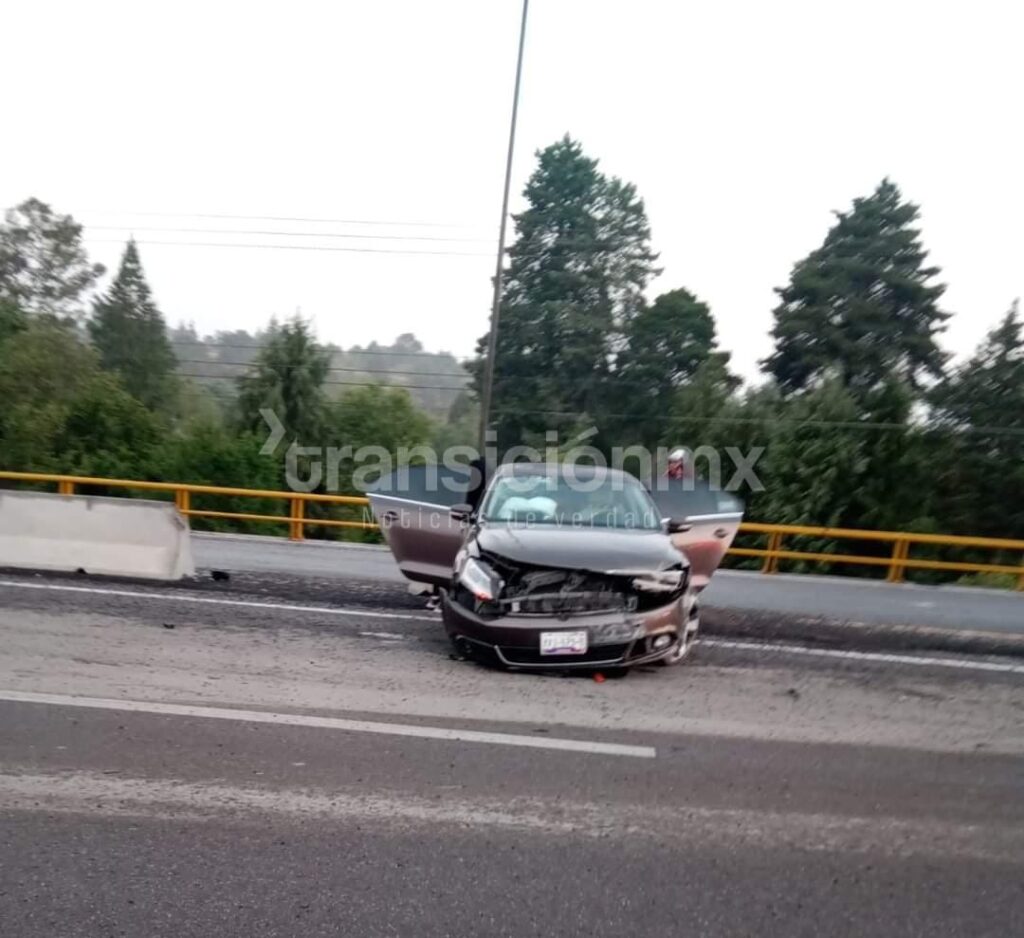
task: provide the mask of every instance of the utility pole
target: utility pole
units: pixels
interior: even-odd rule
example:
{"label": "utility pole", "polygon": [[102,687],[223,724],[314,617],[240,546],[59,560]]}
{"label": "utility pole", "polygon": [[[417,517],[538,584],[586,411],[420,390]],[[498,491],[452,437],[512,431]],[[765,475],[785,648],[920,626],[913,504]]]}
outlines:
{"label": "utility pole", "polygon": [[495,274],[487,353],[484,364],[480,400],[479,454],[482,458],[485,451],[491,405],[501,301],[502,297],[504,258],[511,180],[520,88],[529,0],[523,0],[520,32],[504,185]]}

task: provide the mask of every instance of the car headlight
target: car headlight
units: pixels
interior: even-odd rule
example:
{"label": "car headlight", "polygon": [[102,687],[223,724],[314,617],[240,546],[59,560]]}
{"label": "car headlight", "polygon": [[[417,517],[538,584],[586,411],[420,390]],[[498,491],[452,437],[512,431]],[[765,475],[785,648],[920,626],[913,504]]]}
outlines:
{"label": "car headlight", "polygon": [[479,601],[494,601],[501,592],[502,582],[495,572],[482,562],[476,559],[467,556],[462,564],[458,577],[460,583],[468,589]]}

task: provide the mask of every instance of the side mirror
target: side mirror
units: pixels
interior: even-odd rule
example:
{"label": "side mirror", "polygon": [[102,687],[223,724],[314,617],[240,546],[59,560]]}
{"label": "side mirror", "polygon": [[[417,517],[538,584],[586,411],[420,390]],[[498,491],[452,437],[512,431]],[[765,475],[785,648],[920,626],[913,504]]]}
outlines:
{"label": "side mirror", "polygon": [[683,533],[690,531],[693,526],[686,518],[666,518],[661,520],[668,534]]}
{"label": "side mirror", "polygon": [[453,521],[464,522],[468,522],[471,518],[473,511],[473,506],[467,503],[455,504],[450,509],[450,516]]}

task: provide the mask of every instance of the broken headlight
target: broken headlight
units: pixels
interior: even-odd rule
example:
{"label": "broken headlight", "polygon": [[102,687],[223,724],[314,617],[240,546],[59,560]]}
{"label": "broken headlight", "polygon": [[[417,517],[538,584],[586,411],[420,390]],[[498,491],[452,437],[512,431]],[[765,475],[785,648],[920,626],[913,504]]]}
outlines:
{"label": "broken headlight", "polygon": [[458,575],[458,581],[477,599],[481,601],[494,601],[500,593],[503,584],[501,579],[486,563],[469,556],[464,556]]}

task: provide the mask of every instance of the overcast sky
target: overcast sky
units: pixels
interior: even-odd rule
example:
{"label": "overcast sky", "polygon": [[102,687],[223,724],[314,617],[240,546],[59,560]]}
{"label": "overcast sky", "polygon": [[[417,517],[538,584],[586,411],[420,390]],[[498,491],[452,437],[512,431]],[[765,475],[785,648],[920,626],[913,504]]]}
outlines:
{"label": "overcast sky", "polygon": [[[0,206],[36,196],[87,223],[90,253],[108,266],[116,265],[124,238],[133,229],[158,301],[170,322],[194,321],[200,331],[261,327],[270,315],[302,311],[326,340],[348,345],[415,332],[428,347],[468,355],[487,325],[520,0],[334,0],[330,2],[3,2],[0,62],[5,132],[0,151]],[[756,360],[768,353],[774,287],[785,283],[792,264],[820,243],[836,210],[890,175],[921,208],[925,243],[949,286],[945,306],[956,314],[943,342],[958,355],[970,350],[1024,289],[1024,147],[1021,51],[1024,4],[1007,1],[687,2],[680,0],[531,0],[514,187],[520,192],[539,148],[568,132],[609,172],[636,183],[646,203],[664,272],[650,294],[684,285],[709,303],[739,372],[756,377]],[[382,253],[146,244],[155,241],[363,248]],[[375,225],[204,218],[201,214],[375,221]],[[217,229],[206,234],[151,229]],[[326,232],[374,238],[304,236]]]}

